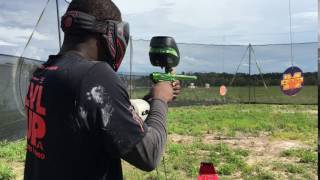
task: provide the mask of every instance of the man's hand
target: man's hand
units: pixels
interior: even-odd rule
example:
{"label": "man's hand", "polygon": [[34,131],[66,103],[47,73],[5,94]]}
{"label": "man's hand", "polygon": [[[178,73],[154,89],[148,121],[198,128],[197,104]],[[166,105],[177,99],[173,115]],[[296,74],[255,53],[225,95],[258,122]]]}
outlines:
{"label": "man's hand", "polygon": [[178,97],[181,92],[181,88],[180,81],[174,81],[176,82],[172,82],[173,89],[174,93],[173,91],[174,96],[173,94],[174,97],[174,100]]}
{"label": "man's hand", "polygon": [[160,82],[154,85],[152,89],[151,90],[151,98],[158,99],[162,100],[167,103],[171,102],[175,99],[176,99],[179,94],[180,94],[181,90],[180,82],[178,81],[174,81],[176,82]]}

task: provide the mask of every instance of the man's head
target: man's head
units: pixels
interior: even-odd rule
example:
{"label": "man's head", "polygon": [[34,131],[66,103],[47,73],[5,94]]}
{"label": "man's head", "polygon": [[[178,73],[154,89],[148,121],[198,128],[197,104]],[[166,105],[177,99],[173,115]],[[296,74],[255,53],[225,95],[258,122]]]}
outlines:
{"label": "man's head", "polygon": [[73,0],[70,4],[67,10],[68,11],[80,11],[91,15],[97,18],[97,20],[101,21],[102,20],[107,20],[122,21],[120,10],[118,8],[111,0]]}
{"label": "man's head", "polygon": [[129,25],[120,21],[122,20],[120,11],[111,0],[73,0],[70,4],[65,15],[62,17],[62,28],[65,33],[64,45],[63,46],[63,51],[74,50],[87,54],[87,56],[95,60],[106,61],[110,64],[115,71],[119,68],[127,47],[129,36]]}

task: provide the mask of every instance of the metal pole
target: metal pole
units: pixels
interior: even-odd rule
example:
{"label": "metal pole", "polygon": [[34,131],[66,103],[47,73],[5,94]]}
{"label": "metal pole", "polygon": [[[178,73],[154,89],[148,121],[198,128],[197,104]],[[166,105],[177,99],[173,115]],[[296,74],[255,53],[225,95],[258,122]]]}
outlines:
{"label": "metal pole", "polygon": [[250,43],[249,46],[249,81],[248,79],[249,87],[249,103],[251,103],[251,54],[252,48],[251,50],[252,47]]}
{"label": "metal pole", "polygon": [[291,60],[291,64],[292,68],[294,66],[294,62],[293,49],[293,39],[292,24],[292,14],[291,10],[292,12],[291,4],[291,0],[289,0],[289,9],[290,25],[290,52],[291,50],[290,54],[291,52],[290,56]]}
{"label": "metal pole", "polygon": [[61,27],[60,22],[60,17],[59,8],[59,4],[58,0],[56,0],[56,5],[57,17],[58,29],[59,43],[59,48],[61,49],[62,44],[61,40],[61,36],[60,27]]}
{"label": "metal pole", "polygon": [[129,74],[130,72],[129,82],[130,80],[129,84],[130,98],[132,98],[132,91],[133,87],[132,78],[132,71],[133,55],[133,49],[132,36],[130,36],[130,70]]}

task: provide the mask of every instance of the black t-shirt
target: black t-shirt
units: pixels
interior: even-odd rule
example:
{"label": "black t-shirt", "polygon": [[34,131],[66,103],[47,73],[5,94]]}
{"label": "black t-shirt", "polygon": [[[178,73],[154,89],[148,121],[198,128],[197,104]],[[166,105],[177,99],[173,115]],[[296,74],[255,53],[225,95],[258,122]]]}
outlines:
{"label": "black t-shirt", "polygon": [[28,93],[25,101],[26,113],[28,116],[27,151],[24,180],[89,180],[122,179],[121,157],[133,149],[136,145],[146,134],[148,130],[146,123],[136,116],[131,106],[127,92],[120,80],[115,73],[107,63],[90,61],[85,60],[75,53],[68,53],[64,55],[50,56],[48,61],[35,71],[30,83]]}

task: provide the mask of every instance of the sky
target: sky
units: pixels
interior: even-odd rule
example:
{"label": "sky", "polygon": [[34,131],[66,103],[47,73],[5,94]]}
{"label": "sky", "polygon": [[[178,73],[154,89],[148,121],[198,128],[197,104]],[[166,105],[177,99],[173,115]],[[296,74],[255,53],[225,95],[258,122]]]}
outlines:
{"label": "sky", "polygon": [[[133,35],[137,38],[149,39],[156,34],[168,34],[174,36],[179,42],[188,42],[210,44],[246,44],[250,42],[254,44],[282,43],[286,43],[290,42],[290,36],[289,0],[199,0],[195,1],[187,0],[135,0],[134,3],[128,3],[128,0],[117,0],[116,2],[124,14],[124,18],[131,23]],[[291,0],[292,22],[292,28],[295,42],[304,42],[317,41],[317,19],[318,13],[316,0]]]}
{"label": "sky", "polygon": [[[134,59],[138,65],[134,67],[138,72],[150,66],[147,54],[148,50],[148,42],[139,40],[148,40],[155,35],[164,35],[173,36],[178,43],[199,44],[197,45],[181,45],[181,51],[185,53],[181,55],[182,66],[181,71],[190,71],[190,63],[194,61],[202,61],[208,65],[193,71],[212,71],[215,64],[228,64],[220,66],[231,72],[239,62],[246,47],[244,46],[236,50],[232,47],[218,46],[212,46],[212,48],[205,48],[200,44],[229,45],[266,44],[279,44],[290,43],[289,0],[199,0],[195,1],[187,0],[114,0],[122,12],[124,20],[130,23],[131,34],[134,40]],[[46,60],[47,56],[58,52],[58,39],[55,1],[51,0],[27,49],[23,51],[27,41],[47,0],[16,0],[12,1],[4,0],[0,2],[0,53],[20,56],[23,52],[23,56],[42,60]],[[318,8],[316,0],[291,0],[293,43],[317,42],[318,20]],[[295,50],[297,64],[304,66],[309,70],[316,70],[316,44],[307,48],[298,45]],[[279,46],[285,48],[280,53],[276,50],[280,47],[274,45],[274,49],[262,49],[259,57],[261,62],[280,62],[284,63],[283,67],[287,66],[290,60],[288,46]],[[64,0],[60,0],[60,17],[64,13],[68,5]],[[128,71],[128,50],[127,57],[121,70]],[[230,63],[224,59],[233,60]],[[265,71],[275,71],[271,68]],[[245,70],[246,63],[242,66]],[[232,66],[228,70],[228,65]]]}

